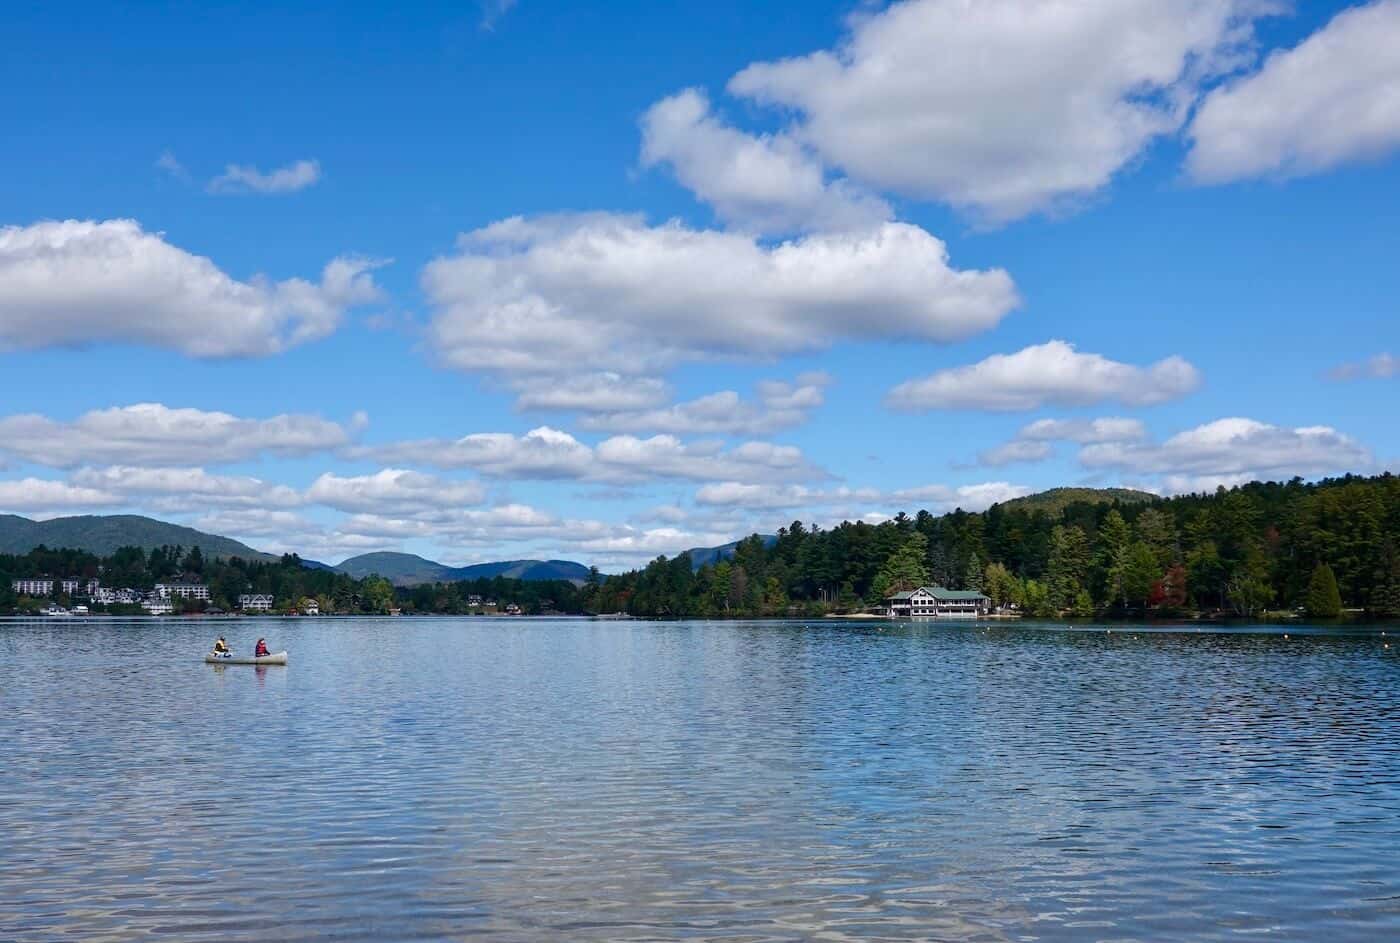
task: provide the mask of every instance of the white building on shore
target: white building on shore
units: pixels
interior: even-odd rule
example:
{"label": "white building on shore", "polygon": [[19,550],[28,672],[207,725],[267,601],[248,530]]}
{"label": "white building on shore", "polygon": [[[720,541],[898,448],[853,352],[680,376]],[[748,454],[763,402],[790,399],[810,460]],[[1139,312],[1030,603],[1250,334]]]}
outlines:
{"label": "white building on shore", "polygon": [[886,598],[887,614],[892,619],[915,618],[940,619],[973,619],[986,616],[992,607],[990,598],[978,591],[957,591],[938,586],[924,586],[914,590],[896,593]]}
{"label": "white building on shore", "polygon": [[184,599],[194,599],[208,601],[210,597],[209,589],[206,584],[195,582],[179,582],[175,583],[157,583],[154,588],[157,595],[164,600],[168,600],[178,597]]}
{"label": "white building on shore", "polygon": [[275,600],[271,594],[244,594],[239,596],[238,603],[241,610],[249,612],[268,612],[273,609]]}
{"label": "white building on shore", "polygon": [[52,595],[55,583],[54,579],[44,578],[25,578],[12,580],[12,588],[17,594],[35,597]]}

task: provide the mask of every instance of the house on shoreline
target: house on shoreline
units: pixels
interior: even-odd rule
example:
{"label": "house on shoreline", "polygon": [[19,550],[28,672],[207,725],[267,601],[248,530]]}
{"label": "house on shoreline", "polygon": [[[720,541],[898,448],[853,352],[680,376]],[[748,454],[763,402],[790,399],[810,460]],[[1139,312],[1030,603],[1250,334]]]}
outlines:
{"label": "house on shoreline", "polygon": [[940,586],[924,586],[911,591],[895,593],[885,599],[888,617],[892,619],[972,619],[984,617],[991,611],[991,599],[978,591],[962,591],[950,590]]}

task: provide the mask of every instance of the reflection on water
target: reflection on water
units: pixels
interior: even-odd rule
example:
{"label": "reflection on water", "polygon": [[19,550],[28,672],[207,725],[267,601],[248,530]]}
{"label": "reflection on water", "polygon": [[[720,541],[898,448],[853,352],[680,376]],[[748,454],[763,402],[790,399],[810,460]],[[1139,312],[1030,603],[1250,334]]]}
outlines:
{"label": "reflection on water", "polygon": [[590,940],[1055,940],[1208,939],[1373,940],[1400,935],[1400,651],[1385,648],[1397,633],[1083,631],[1029,627],[402,620],[244,620],[220,626],[238,648],[260,635],[292,654],[287,668],[203,665],[212,623],[0,623],[0,932],[5,940],[174,938]]}

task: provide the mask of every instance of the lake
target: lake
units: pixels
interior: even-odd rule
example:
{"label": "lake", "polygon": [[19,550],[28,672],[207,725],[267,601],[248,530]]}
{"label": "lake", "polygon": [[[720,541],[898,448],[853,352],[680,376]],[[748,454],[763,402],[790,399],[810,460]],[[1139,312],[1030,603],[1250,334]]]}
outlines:
{"label": "lake", "polygon": [[[66,939],[607,940],[1375,940],[1400,936],[1400,641],[1398,629],[1175,629],[771,622],[591,622],[577,619],[401,619],[0,622],[0,938],[17,941]],[[220,630],[241,653],[261,634],[292,657],[286,669],[204,665],[199,659]]]}

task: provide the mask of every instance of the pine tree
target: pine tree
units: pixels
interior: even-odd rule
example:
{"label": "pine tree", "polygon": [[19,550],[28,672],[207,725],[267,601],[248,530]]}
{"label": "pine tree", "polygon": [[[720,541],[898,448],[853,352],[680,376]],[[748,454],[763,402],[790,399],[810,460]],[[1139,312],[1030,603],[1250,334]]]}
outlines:
{"label": "pine tree", "polygon": [[1119,511],[1115,508],[1108,512],[1098,532],[1098,549],[1095,562],[1105,602],[1110,605],[1121,604],[1126,607],[1128,600],[1128,594],[1124,585],[1124,573],[1131,536],[1131,531]]}
{"label": "pine tree", "polygon": [[983,575],[981,563],[975,551],[969,558],[964,579],[964,589],[979,592],[983,591]]}
{"label": "pine tree", "polygon": [[1336,618],[1342,614],[1342,602],[1336,578],[1332,568],[1325,563],[1318,563],[1313,572],[1310,581],[1305,603],[1305,608],[1308,615],[1315,618]]}

